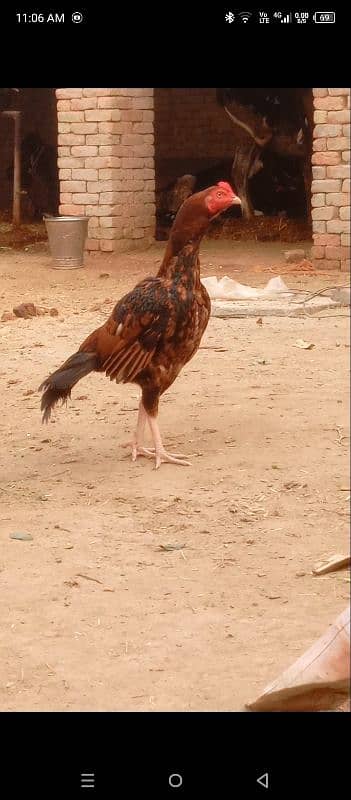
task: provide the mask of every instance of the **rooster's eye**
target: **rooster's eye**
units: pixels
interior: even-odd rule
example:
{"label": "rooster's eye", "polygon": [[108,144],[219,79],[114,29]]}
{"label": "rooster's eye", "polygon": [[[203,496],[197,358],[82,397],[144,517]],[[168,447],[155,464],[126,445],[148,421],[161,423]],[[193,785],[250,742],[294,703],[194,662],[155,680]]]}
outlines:
{"label": "rooster's eye", "polygon": [[222,197],[222,192],[217,192],[216,196],[219,198]]}

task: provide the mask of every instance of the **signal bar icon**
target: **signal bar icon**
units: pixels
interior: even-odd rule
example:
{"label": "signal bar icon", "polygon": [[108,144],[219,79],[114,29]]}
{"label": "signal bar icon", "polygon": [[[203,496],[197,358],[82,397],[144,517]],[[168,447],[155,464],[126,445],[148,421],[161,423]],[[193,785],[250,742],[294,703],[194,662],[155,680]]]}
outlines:
{"label": "signal bar icon", "polygon": [[290,13],[288,13],[280,19],[280,22],[283,23],[288,23],[292,22],[292,14]]}

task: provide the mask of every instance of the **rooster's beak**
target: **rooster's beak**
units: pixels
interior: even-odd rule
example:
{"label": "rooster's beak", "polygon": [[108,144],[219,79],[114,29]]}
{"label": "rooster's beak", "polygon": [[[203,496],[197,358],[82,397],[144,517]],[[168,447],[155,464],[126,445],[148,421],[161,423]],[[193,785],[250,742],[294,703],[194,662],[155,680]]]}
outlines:
{"label": "rooster's beak", "polygon": [[232,204],[235,205],[241,205],[241,201],[239,197],[238,196],[234,196],[232,200]]}

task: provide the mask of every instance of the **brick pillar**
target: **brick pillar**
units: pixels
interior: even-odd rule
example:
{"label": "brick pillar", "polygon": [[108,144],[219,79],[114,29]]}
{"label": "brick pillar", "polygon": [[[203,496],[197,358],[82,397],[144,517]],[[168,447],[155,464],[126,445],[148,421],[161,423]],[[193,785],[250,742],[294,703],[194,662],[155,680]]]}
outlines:
{"label": "brick pillar", "polygon": [[314,245],[312,249],[312,257],[317,268],[349,270],[350,264],[350,110],[350,90],[346,88],[313,89],[314,101],[314,134],[312,163],[313,167],[312,196],[312,221]]}
{"label": "brick pillar", "polygon": [[153,89],[100,88],[57,89],[58,127],[58,161],[60,185],[60,214],[78,215],[84,214],[90,217],[87,250],[111,252],[146,247],[154,240],[155,226],[155,185],[153,112]]}

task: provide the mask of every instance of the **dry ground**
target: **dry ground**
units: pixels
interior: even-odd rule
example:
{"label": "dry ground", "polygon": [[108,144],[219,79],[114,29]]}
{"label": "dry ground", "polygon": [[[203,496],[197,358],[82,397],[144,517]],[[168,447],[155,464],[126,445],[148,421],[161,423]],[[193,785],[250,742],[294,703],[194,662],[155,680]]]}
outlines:
{"label": "dry ground", "polygon": [[[37,246],[26,253],[7,251],[0,256],[0,313],[25,300],[57,308],[60,316],[1,322],[2,462],[0,478],[1,590],[0,627],[0,706],[2,710],[238,710],[305,650],[348,603],[349,585],[346,572],[315,578],[310,568],[324,556],[348,550],[349,421],[349,324],[344,310],[326,318],[300,319],[264,318],[262,327],[253,319],[211,320],[200,350],[161,402],[160,423],[168,447],[191,454],[192,467],[165,465],[156,473],[150,460],[140,459],[133,465],[122,445],[134,428],[138,398],[136,386],[119,387],[94,374],[78,385],[67,409],[59,409],[48,427],[41,427],[37,387],[46,374],[56,368],[107,315],[115,301],[141,277],[156,271],[165,244],[156,245],[146,253],[87,259],[85,270],[53,271],[45,248]],[[251,285],[261,285],[281,269],[283,245],[211,241],[202,248],[203,275],[227,274]],[[346,281],[346,275],[320,275],[316,277],[283,276],[289,286],[317,288]],[[300,337],[316,345],[309,352],[293,347]],[[32,534],[32,542],[9,538],[16,530]],[[272,267],[274,272],[254,272],[256,266]],[[161,545],[181,545],[183,549],[163,550]]]}

